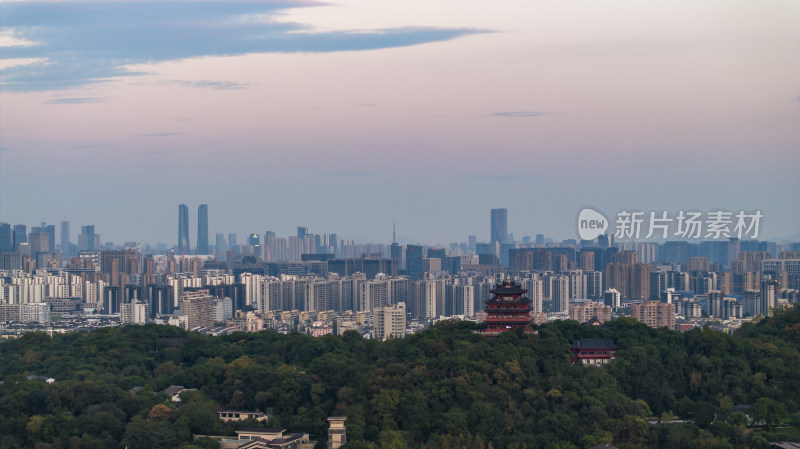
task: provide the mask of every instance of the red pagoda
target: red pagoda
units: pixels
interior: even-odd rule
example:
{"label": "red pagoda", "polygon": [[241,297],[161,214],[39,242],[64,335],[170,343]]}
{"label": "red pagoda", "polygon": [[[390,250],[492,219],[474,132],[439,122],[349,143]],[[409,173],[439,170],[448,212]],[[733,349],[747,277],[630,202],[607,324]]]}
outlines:
{"label": "red pagoda", "polygon": [[497,335],[503,332],[521,328],[527,333],[538,333],[529,327],[531,319],[531,301],[523,295],[527,292],[508,278],[489,292],[494,296],[485,302],[487,317],[485,321],[487,327],[482,333],[489,335]]}

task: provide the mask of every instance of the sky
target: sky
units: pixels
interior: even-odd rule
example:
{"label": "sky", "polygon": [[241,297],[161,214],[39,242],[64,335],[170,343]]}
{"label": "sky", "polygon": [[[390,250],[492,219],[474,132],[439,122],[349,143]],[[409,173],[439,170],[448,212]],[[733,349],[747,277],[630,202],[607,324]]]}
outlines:
{"label": "sky", "polygon": [[32,225],[69,219],[76,242],[79,226],[93,223],[104,241],[177,242],[178,203],[190,206],[190,241],[196,242],[197,205],[208,204],[210,238],[217,232],[294,234],[297,226],[361,241],[390,243],[393,222],[402,240],[430,244],[489,239],[490,208],[508,208],[508,229],[518,239],[540,233],[557,239],[576,238],[578,212],[586,206],[613,215],[620,211],[762,211],[761,238],[800,238],[800,176],[800,3],[795,1],[685,0],[497,0],[371,0],[196,2],[197,1],[0,2],[0,221]]}

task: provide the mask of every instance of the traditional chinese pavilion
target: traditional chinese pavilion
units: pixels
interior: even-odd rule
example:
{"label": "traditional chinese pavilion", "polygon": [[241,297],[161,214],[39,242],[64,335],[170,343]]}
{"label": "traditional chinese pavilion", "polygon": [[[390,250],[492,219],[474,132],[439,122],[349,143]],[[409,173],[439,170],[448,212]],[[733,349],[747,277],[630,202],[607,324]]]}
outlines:
{"label": "traditional chinese pavilion", "polygon": [[597,338],[589,338],[576,341],[571,345],[572,359],[573,364],[581,363],[585,365],[593,365],[597,366],[604,365],[615,359],[617,347],[612,340]]}
{"label": "traditional chinese pavilion", "polygon": [[521,328],[527,333],[537,333],[529,325],[531,318],[531,301],[523,295],[528,291],[507,278],[503,283],[498,285],[489,292],[494,296],[485,303],[487,317],[485,321],[487,327],[483,333],[490,335],[496,335],[503,332]]}

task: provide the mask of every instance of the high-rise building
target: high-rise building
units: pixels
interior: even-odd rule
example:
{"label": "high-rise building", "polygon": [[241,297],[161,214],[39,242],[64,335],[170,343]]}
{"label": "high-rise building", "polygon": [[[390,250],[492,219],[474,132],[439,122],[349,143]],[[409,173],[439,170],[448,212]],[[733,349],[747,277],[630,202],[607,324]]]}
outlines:
{"label": "high-rise building", "polygon": [[650,265],[643,263],[634,263],[629,271],[630,279],[630,286],[628,290],[629,296],[632,299],[650,299]]}
{"label": "high-rise building", "polygon": [[193,291],[185,291],[181,297],[180,312],[181,317],[185,317],[185,324],[187,331],[199,327],[211,327],[214,323],[215,314],[214,313],[214,299],[207,288]]}
{"label": "high-rise building", "polygon": [[616,308],[621,306],[621,295],[619,291],[615,289],[611,288],[604,292],[603,296],[603,300],[604,304],[611,307]]}
{"label": "high-rise building", "polygon": [[476,249],[477,237],[478,236],[473,235],[469,235],[468,238],[468,251],[474,253]]}
{"label": "high-rise building", "polygon": [[13,249],[13,242],[12,229],[10,223],[0,223],[0,252],[11,252]]}
{"label": "high-rise building", "polygon": [[602,299],[603,289],[603,273],[599,271],[590,270],[584,272],[586,279],[586,294],[587,298],[598,299]]}
{"label": "high-rise building", "polygon": [[87,225],[81,227],[81,233],[79,236],[78,249],[81,251],[96,251],[96,245],[95,230],[94,225]]}
{"label": "high-rise building", "polygon": [[65,258],[72,257],[70,235],[70,222],[65,220],[60,222],[60,240],[61,250]]}
{"label": "high-rise building", "polygon": [[767,277],[761,280],[760,299],[760,306],[758,312],[759,313],[765,316],[773,316],[774,312],[773,309],[777,306],[778,288],[778,281],[777,281]]}
{"label": "high-rise building", "polygon": [[124,324],[137,324],[141,325],[146,324],[147,318],[147,304],[135,300],[133,301],[120,304],[120,322]]}
{"label": "high-rise building", "polygon": [[568,276],[564,275],[557,275],[552,277],[551,295],[552,301],[551,312],[567,312],[569,304],[570,280]]}
{"label": "high-rise building", "polygon": [[595,270],[595,253],[591,251],[581,251],[580,254],[580,261],[579,268],[586,271]]}
{"label": "high-rise building", "polygon": [[403,252],[403,247],[396,242],[393,242],[390,248],[390,257],[395,260],[397,265],[398,269],[405,269],[404,261]]}
{"label": "high-rise building", "polygon": [[708,259],[704,257],[690,257],[687,261],[685,270],[683,270],[687,272],[702,271],[709,271],[710,267],[710,264]]}
{"label": "high-rise building", "polygon": [[208,221],[208,208],[207,204],[201,204],[198,208],[198,216],[197,245],[196,250],[197,254],[205,255],[209,254],[209,244]]}
{"label": "high-rise building", "polygon": [[31,228],[31,233],[36,233],[43,234],[47,237],[47,242],[48,251],[45,251],[51,253],[55,252],[55,225],[48,225],[43,221],[40,226]]}
{"label": "high-rise building", "polygon": [[215,244],[215,254],[217,258],[222,259],[227,249],[227,245],[225,241],[224,233],[216,233]]}
{"label": "high-rise building", "polygon": [[47,225],[44,223],[42,223],[42,228],[43,226],[48,235],[48,245],[51,252],[55,252],[56,243],[55,242],[55,237],[56,233],[55,229],[55,225]]}
{"label": "high-rise building", "polygon": [[260,238],[259,234],[253,233],[248,236],[248,245],[255,246],[261,245],[260,244]]}
{"label": "high-rise building", "polygon": [[186,254],[190,253],[189,234],[189,228],[188,207],[184,204],[179,204],[178,223],[178,252],[182,254]]}
{"label": "high-rise building", "polygon": [[237,237],[236,233],[229,233],[228,236],[228,243],[229,249],[233,249],[237,244]]}
{"label": "high-rise building", "polygon": [[648,300],[638,303],[631,304],[631,317],[653,328],[666,327],[669,329],[674,329],[675,318],[674,305],[665,302]]}
{"label": "high-rise building", "polygon": [[[607,263],[605,275],[607,288],[617,289],[625,299],[649,299],[651,295],[650,288],[650,268],[648,264],[638,263]],[[634,251],[633,256],[637,255]]]}
{"label": "high-rise building", "polygon": [[27,229],[26,225],[13,225],[13,247],[16,252],[20,243],[28,243],[27,236]]}
{"label": "high-rise building", "polygon": [[395,304],[376,308],[373,312],[375,331],[375,339],[384,340],[391,338],[404,338],[406,329],[406,304],[403,302]]}
{"label": "high-rise building", "polygon": [[308,233],[308,228],[306,227],[297,227],[297,237],[301,238],[301,239],[305,237]]}
{"label": "high-rise building", "polygon": [[422,256],[423,252],[423,247],[418,245],[407,245],[406,250],[406,271],[411,281],[415,281],[421,279],[423,268]]}
{"label": "high-rise building", "polygon": [[301,256],[303,251],[303,239],[299,237],[295,236],[289,236],[287,243],[287,254],[288,260],[301,260]]}
{"label": "high-rise building", "polygon": [[[29,242],[31,250],[31,255],[34,256],[41,253],[47,253],[51,252],[49,245],[49,235],[45,232],[38,231],[34,231],[29,234]],[[31,229],[43,229],[35,227]]]}
{"label": "high-rise building", "polygon": [[491,209],[491,241],[494,241],[502,243],[507,243],[508,232],[507,229],[507,209],[503,208],[498,209]]}
{"label": "high-rise building", "polygon": [[569,305],[569,319],[584,323],[596,318],[601,324],[611,319],[611,307],[599,302],[589,301],[584,303]]}

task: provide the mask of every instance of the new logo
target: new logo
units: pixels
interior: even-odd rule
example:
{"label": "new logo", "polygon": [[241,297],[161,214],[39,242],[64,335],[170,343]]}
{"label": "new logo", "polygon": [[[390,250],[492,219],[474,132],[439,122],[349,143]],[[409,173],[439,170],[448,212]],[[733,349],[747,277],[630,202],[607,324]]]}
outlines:
{"label": "new logo", "polygon": [[592,240],[605,233],[609,226],[608,219],[599,212],[589,208],[585,208],[579,213],[578,220],[578,234],[582,240]]}

